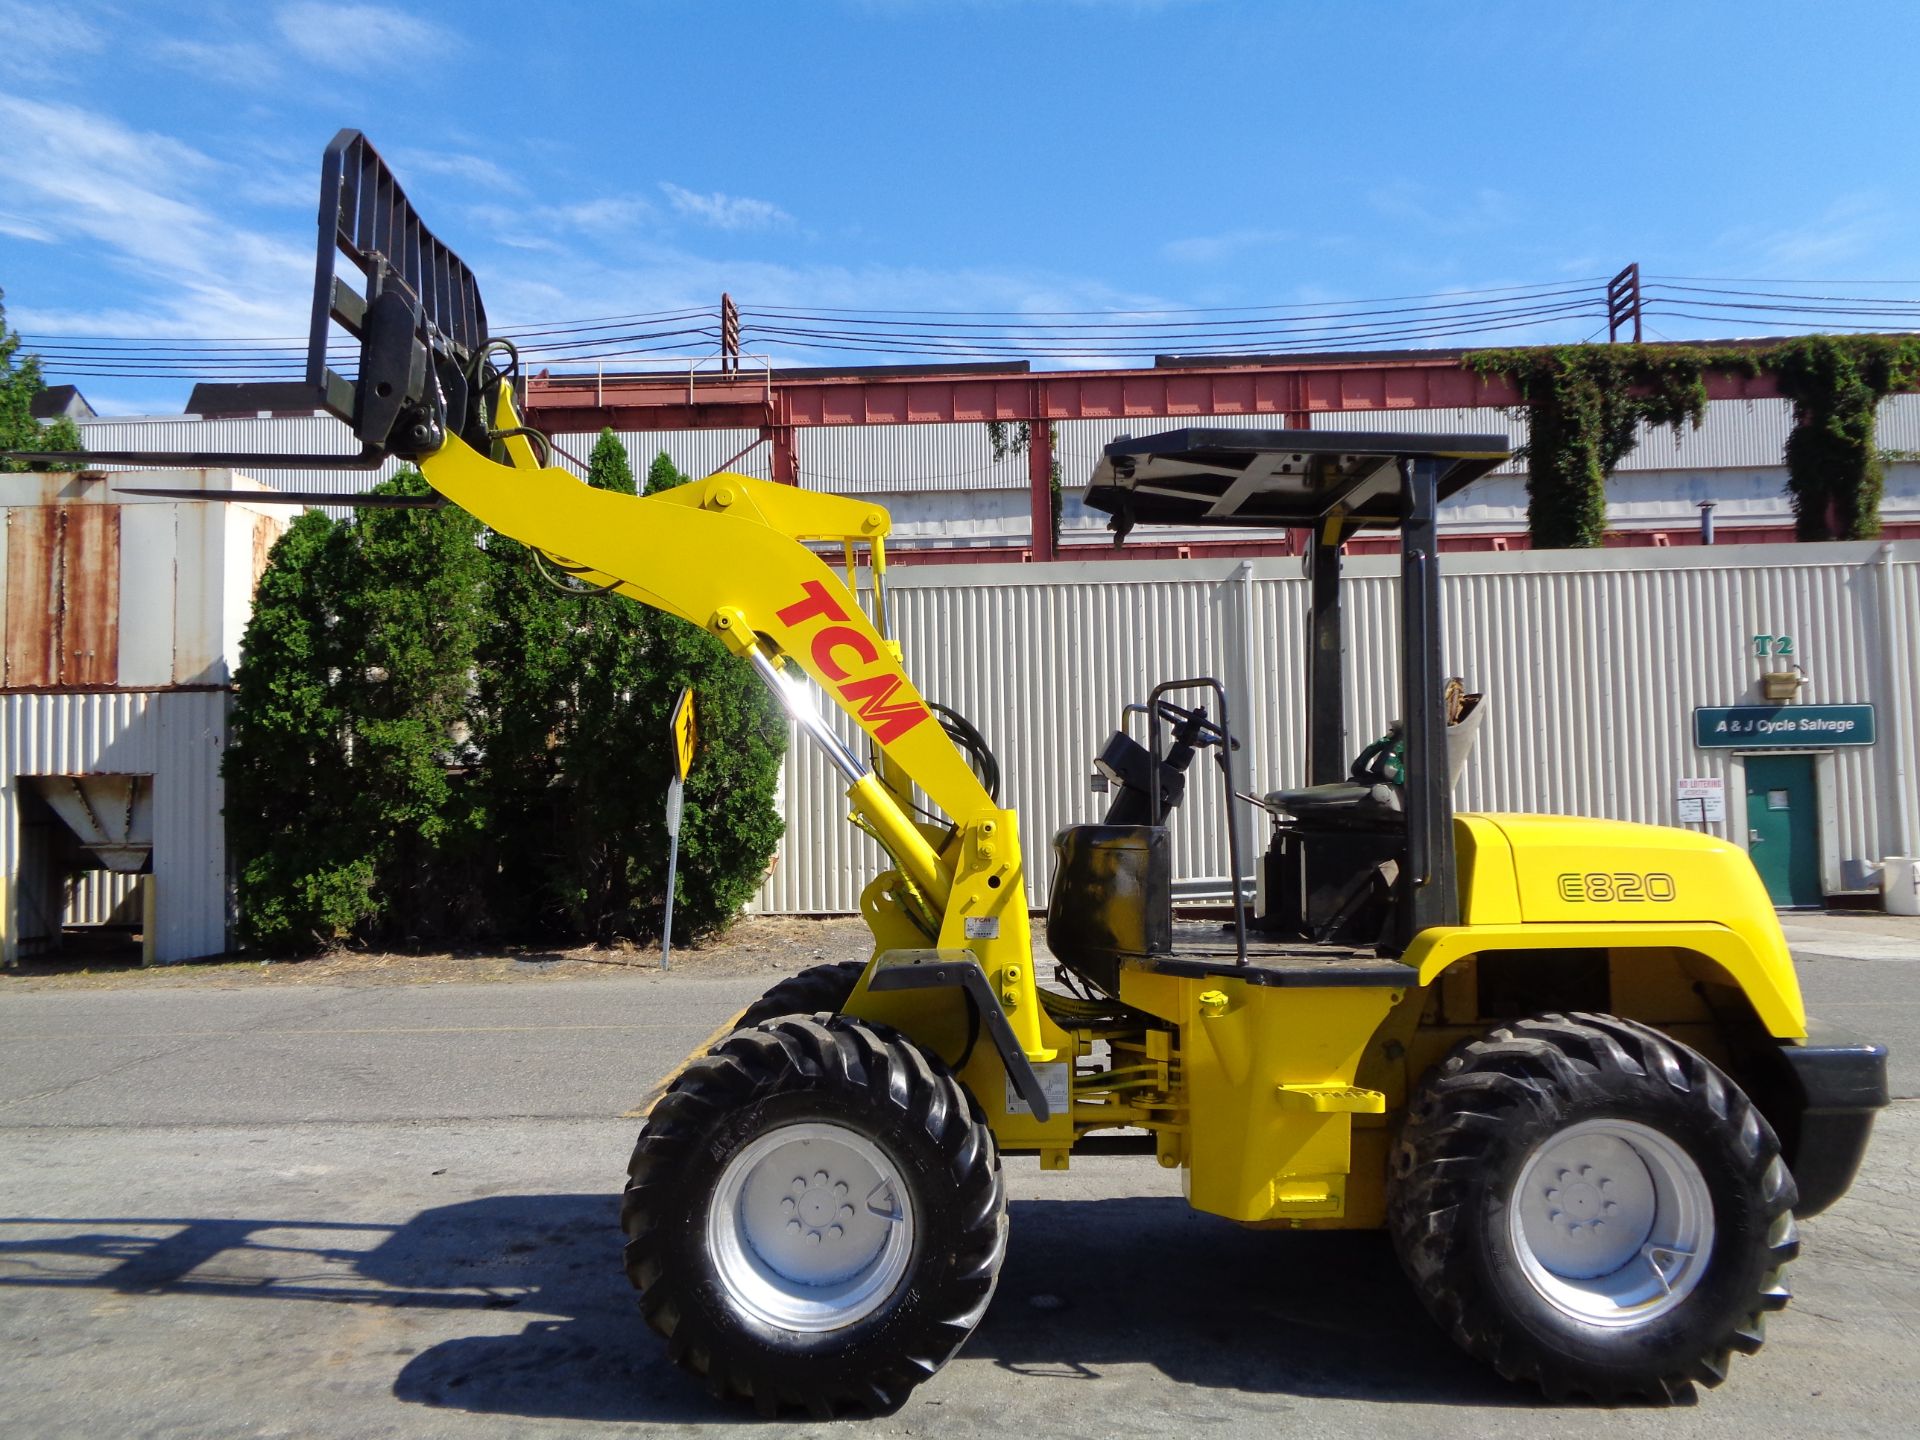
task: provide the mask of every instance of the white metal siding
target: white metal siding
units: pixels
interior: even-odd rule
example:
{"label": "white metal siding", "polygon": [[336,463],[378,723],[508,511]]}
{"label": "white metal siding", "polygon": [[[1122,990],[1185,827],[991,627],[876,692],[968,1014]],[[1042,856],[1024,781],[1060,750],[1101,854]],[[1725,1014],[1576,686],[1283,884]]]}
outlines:
{"label": "white metal siding", "polygon": [[[89,450],[135,450],[177,452],[358,455],[362,447],[346,425],[329,414],[309,416],[269,416],[203,419],[195,416],[114,418],[85,421],[79,425],[83,446]],[[254,469],[245,472],[280,490],[313,490],[346,496],[372,488],[401,468],[398,461],[389,459],[374,471],[315,469]],[[352,513],[346,507],[326,507],[330,515],[340,519]],[[103,466],[113,471],[136,467]]]}
{"label": "white metal siding", "polygon": [[[227,882],[220,761],[228,739],[228,694],[224,691],[124,691],[107,693],[0,694],[0,872],[11,904],[20,867],[32,859],[21,852],[17,777],[26,775],[120,773],[154,775],[154,863],[157,886],[157,960],[174,961],[221,953],[227,948]],[[15,924],[6,916],[2,964],[14,960]]]}
{"label": "white metal siding", "polygon": [[[1625,457],[1615,473],[1692,471],[1722,469],[1773,469],[1784,465],[1784,446],[1792,424],[1792,403],[1783,399],[1711,401],[1700,429],[1684,424],[1675,428],[1639,425],[1635,448]],[[1516,448],[1526,443],[1528,432],[1524,411],[1488,407],[1312,413],[1313,429],[1505,434]],[[1920,451],[1920,394],[1900,394],[1883,400],[1877,414],[1876,440],[1883,450],[1902,452]],[[1525,463],[1511,462],[1495,474],[1524,475]],[[1177,422],[1154,422],[1154,428],[1173,428]]]}
{"label": "white metal siding", "polygon": [[[1721,522],[1787,519],[1782,449],[1792,420],[1788,401],[1712,401],[1701,430],[1641,427],[1638,445],[1623,461],[1610,485],[1609,516],[1614,524],[1654,526],[1697,523],[1696,504],[1714,500]],[[993,461],[984,423],[804,428],[795,437],[800,484],[805,488],[857,495],[952,497],[957,526],[977,539],[984,533],[959,497],[967,492],[1024,490],[1028,482],[1024,455]],[[323,415],[199,420],[194,416],[95,420],[82,424],[83,442],[90,448],[355,453],[359,447],[343,423]],[[1273,428],[1280,416],[1185,416],[1060,422],[1057,428],[1062,479],[1068,493],[1063,525],[1068,534],[1104,529],[1105,517],[1084,512],[1077,498],[1107,443],[1119,437],[1183,428]],[[769,476],[770,451],[753,428],[620,433],[638,474],[664,451],[682,471],[699,478],[724,466],[761,479]],[[1504,434],[1515,447],[1527,440],[1524,414],[1488,407],[1312,413],[1312,428]],[[1516,460],[1443,507],[1442,522],[1450,528],[1510,530],[1525,527],[1525,465]],[[1920,457],[1920,395],[1897,395],[1880,406],[1878,444],[1895,456]],[[315,489],[345,495],[368,488],[393,472],[393,461],[373,472],[259,471],[257,477],[278,488]],[[1888,520],[1920,520],[1920,470],[1909,459],[1892,467],[1882,509]],[[596,438],[589,433],[556,436],[559,448],[584,463]],[[1219,540],[1245,532],[1212,530],[1205,537]],[[576,472],[584,468],[562,454],[557,463]],[[336,518],[351,513],[342,507],[327,507]]]}
{"label": "white metal siding", "polygon": [[142,876],[104,870],[88,870],[73,879],[67,890],[64,924],[70,926],[94,926],[138,924],[140,919],[138,889]]}
{"label": "white metal siding", "polygon": [[844,494],[875,494],[1027,488],[1029,464],[1024,454],[1010,454],[1000,461],[993,460],[988,427],[981,423],[806,428],[795,434],[801,484],[806,488]]}
{"label": "white metal siding", "polygon": [[[694,478],[701,478],[722,468],[759,478],[769,478],[768,447],[762,443],[737,459],[731,459],[758,440],[758,430],[737,428],[699,431],[620,432],[618,437],[626,449],[637,482],[644,488],[646,473],[659,454],[666,453],[677,469]],[[559,464],[584,476],[585,466],[598,439],[598,434],[556,436],[556,443],[574,458],[560,457]]]}
{"label": "white metal siding", "polygon": [[[1806,700],[1876,704],[1879,743],[1835,753],[1840,886],[1870,889],[1881,857],[1920,845],[1913,736],[1920,711],[1920,543],[1819,545],[1444,556],[1445,664],[1488,694],[1489,715],[1456,799],[1462,808],[1586,814],[1670,825],[1677,779],[1720,776],[1732,790],[1742,777],[1727,753],[1692,746],[1692,708],[1758,700],[1751,636],[1788,633],[1813,683]],[[1222,610],[1237,601],[1231,564],[1070,564],[897,572],[889,597],[910,672],[924,694],[969,714],[1001,756],[1008,802],[1022,814],[1031,899],[1044,901],[1052,832],[1105,808],[1086,788],[1092,756],[1127,704],[1163,678],[1227,671]],[[1304,763],[1304,720],[1300,710],[1306,596],[1297,561],[1257,561],[1249,571],[1255,684],[1233,702],[1255,790],[1298,783]],[[840,781],[799,738],[787,768],[782,799],[789,830],[759,909],[796,912],[852,912],[860,887],[883,863],[876,849],[845,823]],[[1349,559],[1346,616],[1351,754],[1399,715],[1396,564],[1386,558]],[[1190,798],[1175,821],[1176,876],[1224,876],[1228,865],[1210,756],[1190,772]]]}

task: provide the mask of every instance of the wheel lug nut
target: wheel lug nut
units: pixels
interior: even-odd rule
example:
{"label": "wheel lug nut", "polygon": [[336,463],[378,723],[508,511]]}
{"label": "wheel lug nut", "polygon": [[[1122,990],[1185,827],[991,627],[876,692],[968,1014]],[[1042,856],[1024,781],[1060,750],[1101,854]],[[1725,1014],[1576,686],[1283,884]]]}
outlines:
{"label": "wheel lug nut", "polygon": [[841,1226],[836,1224],[830,1227],[828,1234],[833,1238],[841,1238],[845,1232]]}
{"label": "wheel lug nut", "polygon": [[833,1187],[837,1196],[844,1197],[849,1193],[849,1188],[846,1182],[839,1182]]}
{"label": "wheel lug nut", "polygon": [[818,1245],[821,1241],[822,1237],[820,1231],[809,1231],[807,1237],[807,1243],[810,1245]]}
{"label": "wheel lug nut", "polygon": [[822,1186],[828,1183],[829,1179],[828,1173],[823,1170],[815,1173],[813,1179],[813,1183],[817,1186]]}
{"label": "wheel lug nut", "polygon": [[796,1219],[787,1221],[786,1230],[791,1233],[796,1233],[802,1228],[800,1222]]}
{"label": "wheel lug nut", "polygon": [[849,1204],[839,1207],[839,1214],[841,1218],[851,1218],[854,1214],[854,1207]]}
{"label": "wheel lug nut", "polygon": [[790,1188],[796,1192],[803,1191],[806,1187],[806,1182],[804,1177],[796,1176],[793,1180]]}
{"label": "wheel lug nut", "polygon": [[797,1208],[797,1203],[792,1196],[783,1198],[781,1205],[784,1212],[791,1214],[795,1212]]}

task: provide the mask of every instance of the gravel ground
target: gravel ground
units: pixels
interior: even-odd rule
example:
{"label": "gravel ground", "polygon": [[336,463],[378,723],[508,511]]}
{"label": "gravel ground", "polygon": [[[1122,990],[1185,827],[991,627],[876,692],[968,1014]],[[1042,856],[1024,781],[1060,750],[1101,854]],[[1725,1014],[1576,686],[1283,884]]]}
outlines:
{"label": "gravel ground", "polygon": [[[40,960],[0,972],[0,994],[72,989],[242,987],[269,985],[404,985],[545,980],[597,980],[659,970],[659,949],[581,947],[559,950],[528,948],[466,952],[409,953],[339,950],[309,959],[271,962],[234,958],[146,968],[127,960]],[[781,976],[826,961],[867,957],[871,941],[863,922],[851,917],[750,916],[742,919],[724,935],[695,946],[676,947],[672,953],[673,970],[706,977]]]}

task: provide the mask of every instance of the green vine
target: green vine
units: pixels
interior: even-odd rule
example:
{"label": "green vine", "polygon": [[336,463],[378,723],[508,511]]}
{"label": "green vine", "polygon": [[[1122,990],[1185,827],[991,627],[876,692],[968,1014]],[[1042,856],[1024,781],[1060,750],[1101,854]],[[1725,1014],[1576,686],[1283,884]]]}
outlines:
{"label": "green vine", "polygon": [[1789,490],[1795,514],[1797,539],[1869,539],[1880,532],[1879,508],[1884,478],[1884,458],[1874,441],[1877,404],[1890,393],[1920,384],[1920,340],[1913,337],[1815,335],[1792,338],[1766,351],[1765,362],[1783,395],[1795,404],[1796,422],[1785,447]]}
{"label": "green vine", "polygon": [[[990,452],[995,462],[1005,461],[1010,455],[1027,453],[1031,436],[1030,422],[986,421]],[[1049,435],[1051,459],[1049,481],[1051,508],[1051,537],[1055,546],[1059,544],[1063,499],[1058,427],[1050,424]]]}
{"label": "green vine", "polygon": [[1796,412],[1784,453],[1798,539],[1867,539],[1877,534],[1885,464],[1895,458],[1876,446],[1875,420],[1878,403],[1892,392],[1920,388],[1920,336],[1797,336],[1763,348],[1589,345],[1480,351],[1465,355],[1462,364],[1481,376],[1502,376],[1514,383],[1529,418],[1529,442],[1517,452],[1528,461],[1529,533],[1539,549],[1598,545],[1605,528],[1605,479],[1633,447],[1636,423],[1700,425],[1706,404],[1705,373],[1710,369],[1771,375]]}
{"label": "green vine", "polygon": [[1753,374],[1757,365],[1752,352],[1704,347],[1619,345],[1610,344],[1491,350],[1469,353],[1462,364],[1481,376],[1507,376],[1519,392],[1529,417],[1529,440],[1516,454],[1528,461],[1529,531],[1534,548],[1597,547],[1605,530],[1605,480],[1633,448],[1638,424],[1698,427],[1704,419],[1707,400],[1704,373],[1708,368],[1737,368]]}

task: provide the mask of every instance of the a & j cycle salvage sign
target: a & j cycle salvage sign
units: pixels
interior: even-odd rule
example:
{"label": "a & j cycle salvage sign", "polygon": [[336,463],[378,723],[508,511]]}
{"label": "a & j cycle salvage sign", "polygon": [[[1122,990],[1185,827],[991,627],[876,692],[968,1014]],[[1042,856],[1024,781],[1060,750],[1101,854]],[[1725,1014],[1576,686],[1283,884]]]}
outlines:
{"label": "a & j cycle salvage sign", "polygon": [[1823,748],[1875,744],[1874,706],[1867,704],[1795,704],[1776,706],[1697,707],[1694,712],[1695,744],[1705,748]]}

